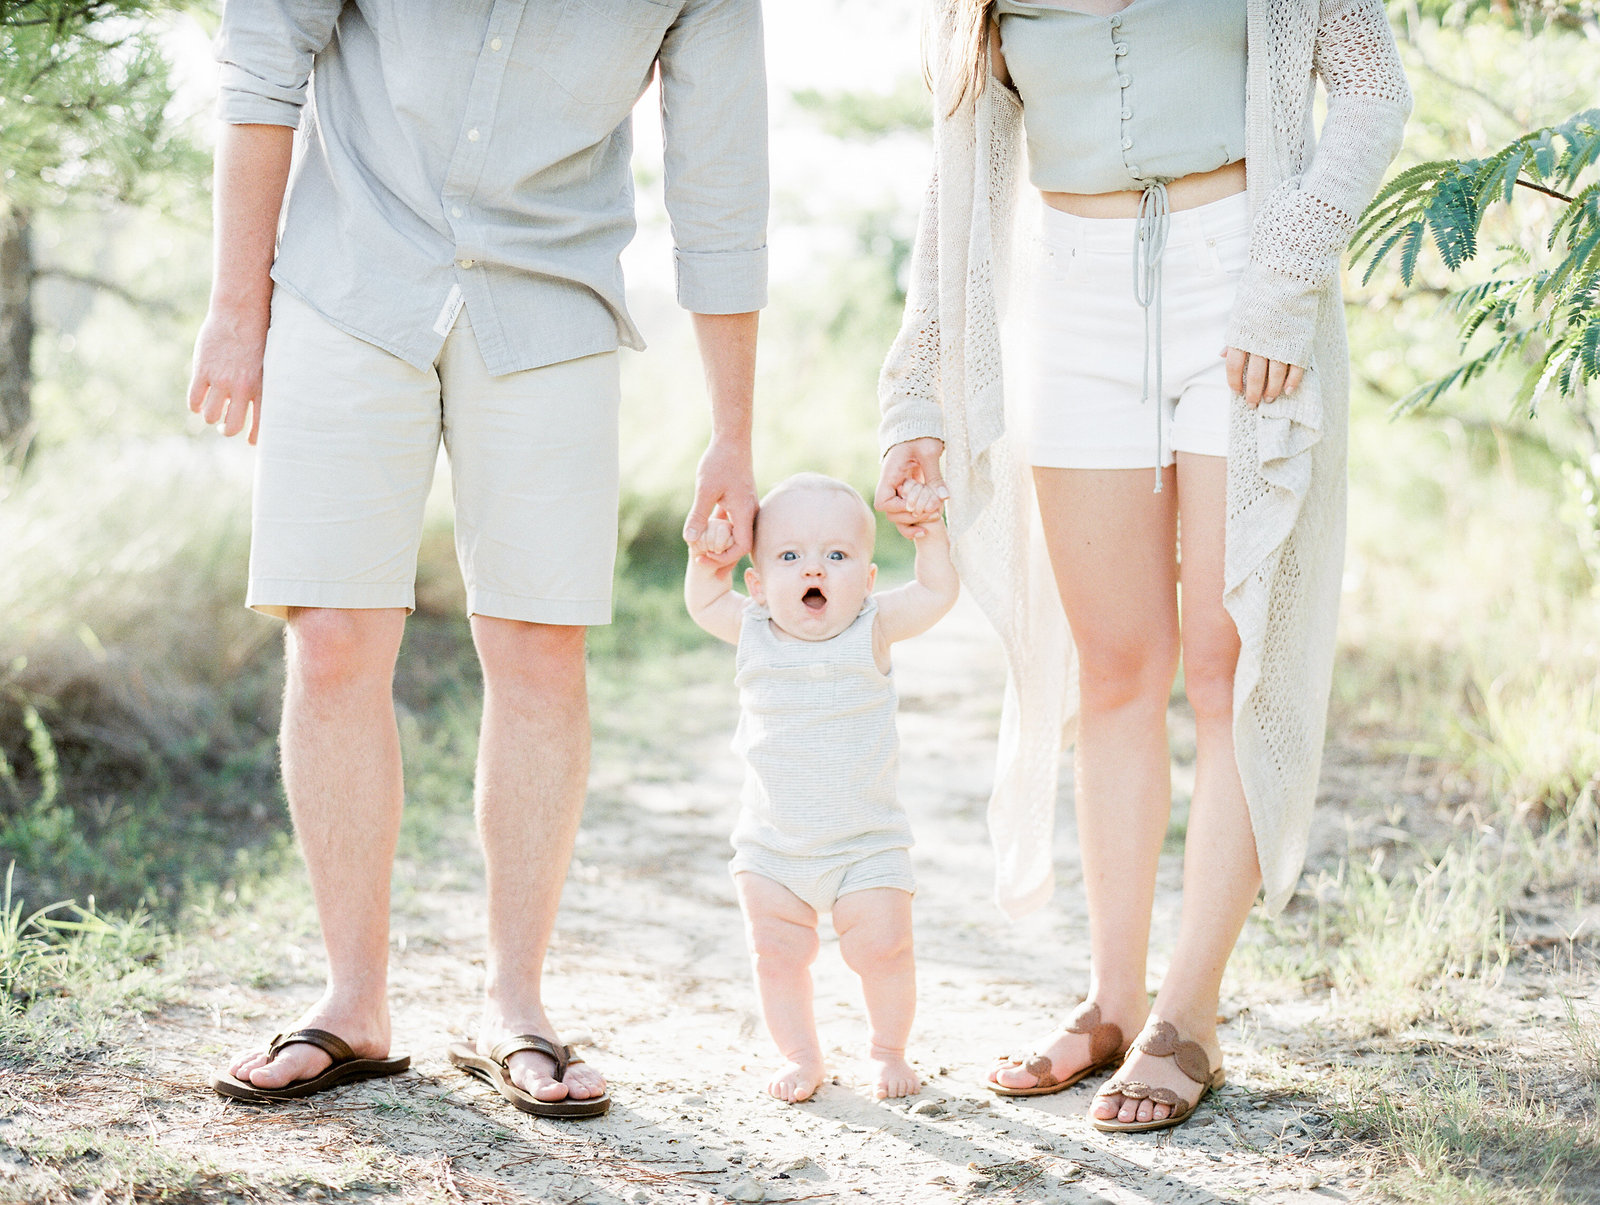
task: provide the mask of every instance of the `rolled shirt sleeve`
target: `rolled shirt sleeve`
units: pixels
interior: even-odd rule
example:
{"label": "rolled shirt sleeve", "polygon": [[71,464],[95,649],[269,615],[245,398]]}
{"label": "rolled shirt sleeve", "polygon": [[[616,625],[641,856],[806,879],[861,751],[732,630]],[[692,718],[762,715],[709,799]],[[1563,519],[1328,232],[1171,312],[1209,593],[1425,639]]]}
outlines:
{"label": "rolled shirt sleeve", "polygon": [[689,0],[663,41],[659,56],[664,147],[665,199],[674,239],[677,297],[683,308],[700,313],[742,313],[762,308],[768,299],[766,230],[769,196],[767,145],[767,104],[760,0]]}
{"label": "rolled shirt sleeve", "polygon": [[213,50],[221,69],[217,116],[227,124],[267,124],[297,127],[315,57],[329,42],[342,5],[341,0],[227,0]]}

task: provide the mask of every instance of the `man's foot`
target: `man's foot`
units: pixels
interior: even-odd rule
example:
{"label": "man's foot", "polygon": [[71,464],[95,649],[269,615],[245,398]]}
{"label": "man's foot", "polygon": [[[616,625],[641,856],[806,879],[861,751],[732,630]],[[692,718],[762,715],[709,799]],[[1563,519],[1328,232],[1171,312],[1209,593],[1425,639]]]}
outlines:
{"label": "man's foot", "polygon": [[825,1064],[820,1057],[788,1061],[777,1070],[767,1084],[767,1092],[774,1098],[791,1103],[801,1103],[811,1098],[827,1076]]}
{"label": "man's foot", "polygon": [[[318,1029],[339,1035],[358,1058],[383,1059],[390,1054],[391,1034],[386,1004],[374,1012],[337,1006],[323,999],[302,1015],[285,1033],[303,1029]],[[261,1088],[277,1089],[315,1078],[332,1064],[332,1056],[317,1046],[306,1043],[294,1043],[281,1048],[274,1058],[263,1046],[237,1056],[228,1066],[229,1073],[242,1082]]]}
{"label": "man's foot", "polygon": [[[564,1079],[555,1078],[556,1065],[554,1059],[542,1052],[525,1050],[510,1055],[505,1064],[511,1082],[536,1100],[548,1102],[589,1100],[606,1095],[606,1081],[600,1073],[585,1062],[574,1063],[567,1068]],[[486,1017],[477,1039],[476,1048],[480,1054],[488,1057],[498,1044],[516,1035],[533,1034],[546,1037],[558,1047],[563,1044],[546,1018],[541,1013],[527,1023],[519,1025],[506,1024],[503,1019]]]}
{"label": "man's foot", "polygon": [[1075,1010],[1065,1023],[1053,1032],[1042,1050],[1026,1059],[1004,1058],[989,1072],[989,1087],[1004,1094],[1041,1094],[1064,1089],[1122,1053],[1123,1035],[1137,1032],[1144,1018],[1136,1010],[1125,1010],[1122,1016],[1104,1016],[1095,1003],[1086,1001]]}
{"label": "man's foot", "polygon": [[904,1051],[873,1045],[869,1056],[877,1068],[875,1095],[876,1099],[896,1099],[917,1094],[921,1087],[919,1077],[904,1056]]}
{"label": "man's foot", "polygon": [[[1196,1042],[1209,1062],[1209,1068],[1202,1068],[1196,1063],[1189,1070],[1208,1076],[1203,1082],[1186,1073],[1169,1049],[1182,1040],[1171,1027],[1153,1019],[1138,1040],[1143,1044],[1153,1035],[1157,1037],[1152,1050],[1143,1050],[1136,1043],[1107,1087],[1114,1089],[1118,1083],[1139,1084],[1141,1093],[1148,1089],[1173,1094],[1182,1104],[1159,1101],[1148,1095],[1138,1097],[1105,1090],[1095,1098],[1089,1110],[1091,1121],[1116,1123],[1120,1125],[1162,1122],[1182,1111],[1190,1111],[1204,1093],[1222,1080],[1222,1052],[1214,1031]],[[1172,1031],[1171,1041],[1159,1039],[1159,1028]]]}

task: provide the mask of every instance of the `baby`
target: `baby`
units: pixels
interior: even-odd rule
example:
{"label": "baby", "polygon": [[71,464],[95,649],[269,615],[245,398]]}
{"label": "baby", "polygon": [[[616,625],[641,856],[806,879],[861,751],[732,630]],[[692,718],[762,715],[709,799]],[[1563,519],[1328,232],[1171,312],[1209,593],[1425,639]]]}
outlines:
{"label": "baby", "polygon": [[861,495],[841,481],[810,472],[786,479],[761,500],[744,597],[732,589],[732,566],[715,567],[704,558],[731,548],[734,533],[726,520],[715,519],[691,555],[684,594],[690,614],[704,630],[738,647],[736,662],[742,712],[733,745],[748,764],[731,865],[746,924],[763,1018],[785,1061],[766,1088],[777,1099],[799,1103],[811,1097],[827,1074],[814,1020],[810,966],[818,952],[818,914],[831,911],[843,958],[862,980],[879,1098],[912,1096],[921,1086],[904,1053],[916,1005],[912,948],[910,827],[895,791],[897,743],[889,645],[927,630],[954,605],[959,589],[937,496],[925,487],[928,497],[906,497],[907,507],[930,516],[915,526],[915,581],[875,596],[874,518]]}

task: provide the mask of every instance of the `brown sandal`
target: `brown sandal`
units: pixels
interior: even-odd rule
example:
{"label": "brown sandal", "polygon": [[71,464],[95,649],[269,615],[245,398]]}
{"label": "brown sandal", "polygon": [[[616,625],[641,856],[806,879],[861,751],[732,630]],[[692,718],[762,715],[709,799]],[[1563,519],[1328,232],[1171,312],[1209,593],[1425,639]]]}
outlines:
{"label": "brown sandal", "polygon": [[[1071,1015],[1064,1032],[1088,1035],[1090,1040],[1090,1060],[1088,1064],[1067,1076],[1059,1079],[1054,1075],[1052,1059],[1042,1054],[1034,1054],[1023,1060],[1003,1055],[1000,1064],[991,1071],[985,1085],[998,1096],[1017,1097],[1053,1094],[1064,1090],[1085,1078],[1120,1062],[1127,1049],[1119,1025],[1101,1022],[1099,1005],[1086,1000]],[[1036,1078],[1036,1085],[1025,1088],[1011,1088],[999,1083],[994,1077],[999,1070],[1018,1067]]]}
{"label": "brown sandal", "polygon": [[329,1066],[315,1076],[275,1088],[262,1087],[236,1077],[227,1069],[219,1069],[212,1073],[211,1086],[219,1094],[250,1103],[270,1103],[303,1098],[348,1082],[397,1075],[409,1068],[410,1058],[404,1055],[373,1059],[357,1056],[345,1041],[331,1032],[314,1028],[305,1028],[275,1036],[267,1046],[269,1061],[287,1046],[298,1044],[312,1045],[325,1052],[332,1060]]}
{"label": "brown sandal", "polygon": [[1144,1132],[1174,1127],[1187,1120],[1213,1088],[1221,1087],[1226,1081],[1225,1071],[1220,1067],[1213,1071],[1206,1051],[1199,1043],[1181,1038],[1174,1026],[1164,1021],[1157,1021],[1145,1027],[1134,1043],[1132,1049],[1157,1057],[1172,1058],[1183,1075],[1200,1085],[1199,1095],[1190,1103],[1171,1090],[1113,1076],[1096,1094],[1097,1101],[1103,1096],[1118,1095],[1135,1100],[1147,1099],[1170,1106],[1174,1111],[1166,1118],[1144,1122],[1123,1122],[1094,1116],[1091,1105],[1090,1120],[1096,1130],[1108,1132]]}
{"label": "brown sandal", "polygon": [[609,1091],[597,1097],[544,1100],[533,1096],[511,1080],[508,1065],[509,1057],[521,1051],[533,1051],[549,1057],[555,1064],[552,1079],[562,1082],[568,1067],[585,1061],[574,1054],[571,1045],[559,1045],[537,1034],[522,1034],[502,1041],[486,1056],[479,1054],[475,1047],[466,1043],[453,1043],[448,1050],[449,1061],[464,1071],[487,1082],[506,1100],[519,1110],[536,1116],[555,1118],[586,1118],[604,1115],[611,1106]]}

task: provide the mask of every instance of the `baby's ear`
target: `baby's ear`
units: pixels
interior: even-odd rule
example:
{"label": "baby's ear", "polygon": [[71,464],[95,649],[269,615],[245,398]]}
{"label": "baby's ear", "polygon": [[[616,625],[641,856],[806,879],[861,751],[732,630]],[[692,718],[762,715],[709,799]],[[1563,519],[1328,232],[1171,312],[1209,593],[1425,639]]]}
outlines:
{"label": "baby's ear", "polygon": [[759,575],[754,567],[747,567],[744,576],[744,580],[748,594],[753,601],[760,605],[765,605],[764,593]]}

